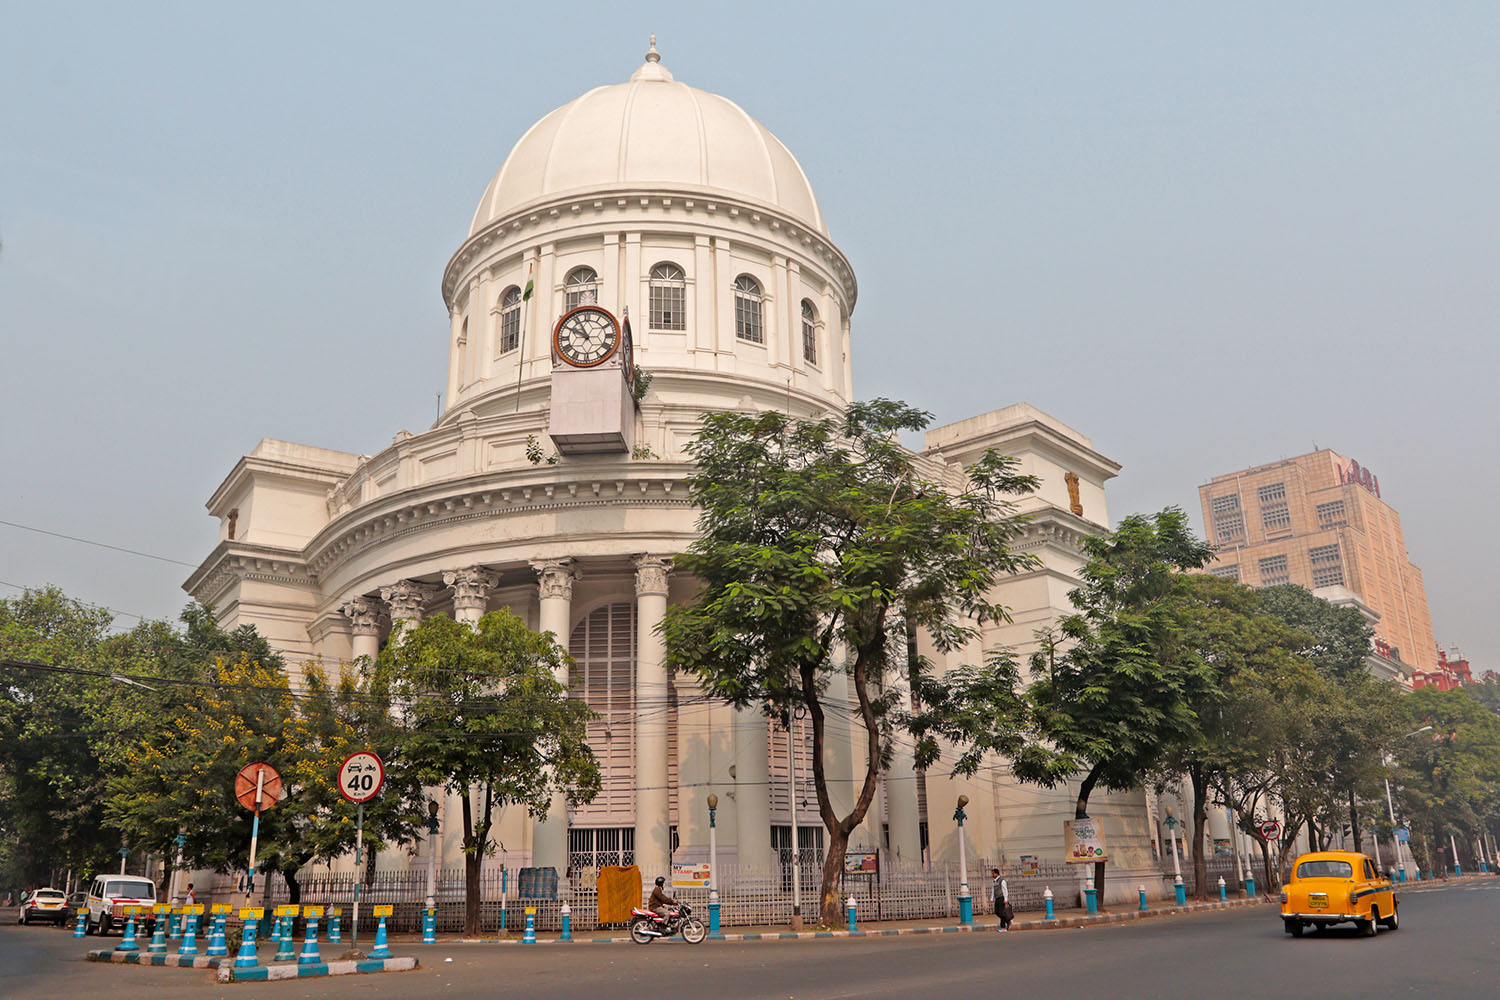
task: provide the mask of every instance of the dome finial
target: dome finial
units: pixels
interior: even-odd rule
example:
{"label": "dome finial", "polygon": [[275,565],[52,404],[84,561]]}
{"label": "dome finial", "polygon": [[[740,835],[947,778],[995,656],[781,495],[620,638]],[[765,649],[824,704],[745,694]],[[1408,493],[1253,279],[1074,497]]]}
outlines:
{"label": "dome finial", "polygon": [[656,47],[656,37],[653,33],[650,37],[650,47],[645,56],[645,62],[635,72],[631,77],[631,81],[657,81],[668,82],[673,81],[673,74],[660,64],[661,56]]}
{"label": "dome finial", "polygon": [[650,34],[650,44],[649,49],[645,57],[646,61],[652,63],[660,63],[661,57],[656,47],[656,38],[655,34]]}

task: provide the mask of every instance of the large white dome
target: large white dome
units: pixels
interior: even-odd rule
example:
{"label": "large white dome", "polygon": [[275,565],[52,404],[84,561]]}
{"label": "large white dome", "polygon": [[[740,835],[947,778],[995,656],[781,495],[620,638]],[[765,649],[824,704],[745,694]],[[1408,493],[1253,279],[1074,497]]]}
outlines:
{"label": "large white dome", "polygon": [[653,40],[646,62],[627,83],[596,88],[542,118],[521,137],[486,190],[471,225],[471,236],[527,205],[577,192],[643,187],[731,197],[779,211],[826,237],[827,229],[808,180],[794,157],[776,137],[731,100],[681,84],[660,64]]}

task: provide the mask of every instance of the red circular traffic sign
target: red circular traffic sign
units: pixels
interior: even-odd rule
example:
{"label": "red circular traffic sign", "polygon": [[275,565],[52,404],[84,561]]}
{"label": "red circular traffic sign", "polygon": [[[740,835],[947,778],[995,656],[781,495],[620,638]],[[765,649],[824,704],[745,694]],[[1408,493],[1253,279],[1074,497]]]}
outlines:
{"label": "red circular traffic sign", "polygon": [[338,772],[337,783],[340,794],[352,803],[360,804],[369,801],[378,795],[383,785],[384,775],[383,760],[373,752],[360,751],[351,754],[343,761]]}
{"label": "red circular traffic sign", "polygon": [[1269,841],[1278,840],[1281,832],[1281,827],[1278,821],[1272,820],[1268,820],[1261,823],[1258,828],[1263,838]]}
{"label": "red circular traffic sign", "polygon": [[[235,793],[238,800],[243,807],[254,812],[264,811],[274,806],[279,799],[282,788],[282,779],[278,771],[267,763],[253,763],[242,768],[235,780]],[[257,787],[259,783],[260,797],[257,803]]]}

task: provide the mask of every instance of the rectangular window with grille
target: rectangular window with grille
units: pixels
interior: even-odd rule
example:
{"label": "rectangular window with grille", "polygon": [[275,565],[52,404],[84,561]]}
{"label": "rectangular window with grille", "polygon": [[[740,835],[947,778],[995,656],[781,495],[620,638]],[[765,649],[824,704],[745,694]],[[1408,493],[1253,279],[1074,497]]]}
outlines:
{"label": "rectangular window with grille", "polygon": [[1312,583],[1314,588],[1329,586],[1344,585],[1340,546],[1337,544],[1309,548],[1309,555],[1312,571]]}
{"label": "rectangular window with grille", "polygon": [[1279,555],[1260,559],[1258,567],[1262,586],[1273,586],[1290,582],[1288,559],[1286,555]]}
{"label": "rectangular window with grille", "polygon": [[[574,628],[568,647],[575,663],[569,680],[574,696],[581,696],[599,717],[588,723],[588,741],[601,769],[601,790],[594,800],[571,811],[571,822],[581,825],[614,826],[633,824],[635,803],[634,738],[636,706],[634,696],[635,639],[635,603],[624,601],[598,607]],[[653,706],[659,712],[667,706]]]}
{"label": "rectangular window with grille", "polygon": [[650,287],[650,325],[652,329],[677,331],[685,330],[685,287],[684,283],[652,280]]}
{"label": "rectangular window with grille", "polygon": [[1258,492],[1263,530],[1276,531],[1290,528],[1291,522],[1284,482],[1260,487]]}
{"label": "rectangular window with grille", "polygon": [[1347,513],[1344,499],[1316,505],[1316,511],[1319,527],[1334,527],[1347,524]]}
{"label": "rectangular window with grille", "polygon": [[572,871],[595,870],[604,865],[627,866],[634,863],[633,849],[634,827],[600,828],[586,828],[570,827],[569,832],[569,866]]}
{"label": "rectangular window with grille", "polygon": [[757,299],[752,299],[742,295],[736,295],[735,306],[736,335],[739,339],[759,344],[765,342],[762,327],[761,302]]}
{"label": "rectangular window with grille", "polygon": [[1212,498],[1210,502],[1214,525],[1215,538],[1220,544],[1244,539],[1244,520],[1239,498],[1236,493]]}
{"label": "rectangular window with grille", "polygon": [[501,354],[516,350],[519,345],[520,333],[520,314],[521,310],[519,305],[514,305],[503,309],[501,313],[500,350]]}
{"label": "rectangular window with grille", "polygon": [[1210,574],[1214,576],[1234,580],[1239,580],[1239,568],[1238,564],[1232,564],[1230,565],[1217,566],[1210,569]]}

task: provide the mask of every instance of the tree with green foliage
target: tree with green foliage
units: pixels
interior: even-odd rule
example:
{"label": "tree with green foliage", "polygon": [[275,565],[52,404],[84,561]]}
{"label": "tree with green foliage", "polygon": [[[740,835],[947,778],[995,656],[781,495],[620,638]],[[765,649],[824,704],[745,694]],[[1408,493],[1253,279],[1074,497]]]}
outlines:
{"label": "tree with green foliage", "polygon": [[246,764],[268,763],[283,776],[282,798],[261,814],[256,871],[280,873],[287,883],[291,903],[300,901],[299,871],[314,861],[329,861],[354,849],[356,836],[355,807],[340,796],[336,782],[340,764],[350,752],[373,749],[387,762],[385,792],[365,806],[365,837],[370,849],[413,840],[422,812],[421,784],[401,752],[391,715],[391,700],[384,680],[344,670],[330,678],[317,666],[305,667],[295,686],[285,670],[258,662],[243,650],[236,659],[221,659],[202,680],[181,686],[174,698],[168,727],[130,743],[122,773],[111,780],[107,814],[135,842],[166,853],[181,831],[183,857],[188,863],[226,873],[248,869],[252,816],[235,798],[235,777]]}
{"label": "tree with green foliage", "polygon": [[[672,667],[694,674],[707,692],[738,708],[754,706],[785,724],[804,711],[811,721],[813,779],[819,815],[830,837],[820,894],[819,923],[833,926],[840,918],[839,883],[849,836],[866,815],[895,732],[913,725],[894,711],[899,686],[916,681],[934,699],[929,662],[891,655],[892,648],[905,649],[908,631],[925,633],[940,652],[958,651],[1006,613],[988,596],[997,577],[1035,564],[1011,547],[1026,520],[1015,513],[1013,499],[1033,490],[1036,480],[1017,473],[1014,461],[989,452],[970,468],[960,490],[928,479],[897,435],[926,428],[931,415],[898,402],[877,400],[853,404],[841,415],[803,421],[778,412],[709,414],[689,449],[697,465],[687,484],[699,514],[700,536],[676,562],[701,584],[693,601],[669,609],[663,628]],[[865,773],[846,812],[835,810],[827,770],[829,724],[865,733]],[[828,683],[844,675],[856,706],[827,696]],[[975,673],[974,682],[1003,685],[1003,677]],[[937,739],[931,729],[918,739]]]}
{"label": "tree with green foliage", "polygon": [[[1039,649],[1030,660],[1034,679],[1028,694],[1041,734],[1057,749],[1079,761],[1084,772],[1076,799],[1075,818],[1087,818],[1088,799],[1096,786],[1119,792],[1138,786],[1174,744],[1197,725],[1192,705],[1214,682],[1198,650],[1183,640],[1180,609],[1192,584],[1184,570],[1200,568],[1209,560],[1213,549],[1195,537],[1183,512],[1173,506],[1153,516],[1129,515],[1108,535],[1084,537],[1082,545],[1088,560],[1080,573],[1082,584],[1069,594],[1076,613],[1065,617],[1055,632],[1043,632]],[[1106,862],[1095,865],[1094,884],[1103,890]]]}
{"label": "tree with green foliage", "polygon": [[1401,790],[1402,810],[1412,821],[1414,838],[1420,830],[1439,850],[1429,849],[1428,868],[1435,867],[1436,854],[1446,855],[1447,831],[1452,830],[1475,836],[1493,820],[1500,783],[1500,720],[1462,687],[1444,691],[1425,686],[1409,693],[1403,701],[1407,724],[1413,729],[1431,725],[1432,730],[1395,742],[1398,765],[1395,779]]}
{"label": "tree with green foliage", "polygon": [[564,791],[573,805],[590,801],[600,788],[599,768],[587,741],[587,723],[594,715],[583,701],[571,698],[556,676],[571,660],[550,634],[537,634],[506,608],[485,615],[474,627],[442,615],[429,616],[412,629],[398,631],[379,656],[379,671],[389,678],[402,717],[398,746],[422,784],[446,788],[461,796],[466,882],[465,934],[476,937],[480,930],[480,876],[482,860],[490,850],[494,810],[513,804],[525,807],[533,816],[544,816],[555,791]]}

